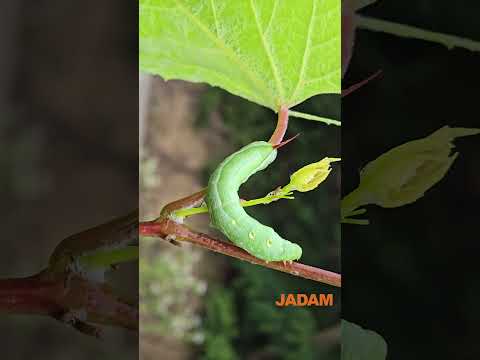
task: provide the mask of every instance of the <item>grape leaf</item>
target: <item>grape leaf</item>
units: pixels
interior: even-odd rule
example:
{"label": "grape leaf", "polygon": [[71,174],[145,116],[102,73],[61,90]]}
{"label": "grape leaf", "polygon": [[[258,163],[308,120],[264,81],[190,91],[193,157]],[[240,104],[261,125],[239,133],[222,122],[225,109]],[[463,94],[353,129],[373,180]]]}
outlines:
{"label": "grape leaf", "polygon": [[139,63],[142,71],[160,75],[165,79],[181,79],[194,82],[205,82],[277,111],[281,105],[292,107],[317,94],[340,93],[341,86],[340,33],[341,0],[235,0],[140,0]]}
{"label": "grape leaf", "polygon": [[341,340],[342,344],[341,359],[344,360],[385,360],[387,355],[387,345],[384,339],[380,335],[373,331],[365,329],[353,323],[343,320],[341,321]]}

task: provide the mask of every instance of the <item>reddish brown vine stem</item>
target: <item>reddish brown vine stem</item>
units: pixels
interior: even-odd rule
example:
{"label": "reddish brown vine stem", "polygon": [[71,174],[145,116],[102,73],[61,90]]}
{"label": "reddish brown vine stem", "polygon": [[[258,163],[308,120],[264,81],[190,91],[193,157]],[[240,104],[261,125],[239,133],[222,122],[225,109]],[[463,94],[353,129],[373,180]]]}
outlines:
{"label": "reddish brown vine stem", "polygon": [[[87,265],[82,263],[82,271],[73,270],[77,261],[81,261],[81,254],[94,252],[109,247],[121,246],[125,242],[134,241],[138,236],[138,210],[126,215],[68,237],[59,243],[50,257],[48,267],[34,275],[22,278],[0,279],[0,313],[23,314],[31,314],[49,316],[68,325],[85,334],[100,337],[100,329],[97,325],[109,325],[138,331],[138,306],[133,302],[116,295],[113,288],[109,286],[108,282],[99,282],[94,278],[89,278],[90,270]],[[120,257],[104,257],[102,266],[106,267],[116,264]]]}
{"label": "reddish brown vine stem", "polygon": [[278,113],[278,119],[276,128],[268,142],[273,145],[277,145],[281,143],[285,135],[286,131],[288,127],[288,119],[289,115],[288,113],[288,109],[289,108],[284,105],[282,105]]}
{"label": "reddish brown vine stem", "polygon": [[351,86],[346,89],[342,90],[341,96],[344,97],[352,93],[365,85],[377,77],[382,73],[382,70],[378,70],[378,71],[371,75],[367,78]]}
{"label": "reddish brown vine stem", "polygon": [[0,313],[25,314],[32,314],[50,316],[73,327],[86,334],[99,337],[100,331],[95,324],[117,326],[133,330],[138,330],[138,309],[115,296],[106,284],[99,284],[75,275],[61,274],[54,274],[47,269],[37,274],[26,278],[0,279]]}
{"label": "reddish brown vine stem", "polygon": [[341,287],[341,275],[333,272],[303,264],[295,262],[291,263],[285,262],[266,262],[255,257],[243,250],[229,243],[215,239],[205,234],[196,232],[183,225],[168,219],[153,221],[141,222],[139,227],[141,236],[159,237],[164,239],[169,238],[174,238],[178,240],[186,241],[210,250],[216,252],[255,264],[308,279],[338,287]]}
{"label": "reddish brown vine stem", "polygon": [[205,188],[193,194],[175,201],[168,204],[162,209],[160,216],[159,221],[165,218],[174,211],[180,209],[189,207],[193,207],[201,204],[205,197],[208,188]]}

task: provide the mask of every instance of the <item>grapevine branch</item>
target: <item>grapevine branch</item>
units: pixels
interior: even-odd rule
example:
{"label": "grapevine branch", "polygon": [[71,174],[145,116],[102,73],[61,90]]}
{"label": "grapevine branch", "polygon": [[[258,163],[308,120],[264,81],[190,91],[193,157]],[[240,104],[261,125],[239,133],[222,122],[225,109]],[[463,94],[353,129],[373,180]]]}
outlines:
{"label": "grapevine branch", "polygon": [[341,275],[336,273],[296,262],[267,262],[259,259],[251,255],[242,249],[229,243],[216,239],[205,234],[194,231],[185,226],[167,218],[162,220],[148,221],[140,223],[140,236],[146,236],[157,237],[168,240],[183,240],[210,250],[219,253],[252,263],[258,265],[287,273],[296,276],[339,287],[341,287]]}
{"label": "grapevine branch", "polygon": [[[192,230],[185,225],[174,220],[175,218],[174,212],[178,210],[192,208],[200,205],[203,201],[206,193],[206,189],[202,189],[201,191],[166,205],[162,210],[159,218],[153,221],[140,222],[139,227],[139,232],[141,236],[146,236],[162,238],[167,241],[185,241],[210,250],[219,253],[258,265],[297,276],[338,287],[341,287],[341,275],[333,272],[307,265],[296,262],[267,262],[251,255],[242,249],[230,243],[225,242]],[[287,107],[282,106],[279,112],[277,126],[269,141],[272,145],[277,145],[281,143],[286,132],[288,124],[288,116],[289,112]]]}
{"label": "grapevine branch", "polygon": [[[15,314],[31,314],[49,316],[68,325],[85,334],[97,337],[101,337],[101,331],[97,325],[109,325],[134,330],[138,330],[138,308],[133,302],[116,295],[114,290],[106,282],[102,282],[90,277],[92,271],[98,273],[120,263],[132,261],[138,259],[138,246],[122,246],[125,241],[138,236],[138,211],[128,215],[129,224],[127,228],[115,226],[119,220],[125,222],[126,216],[64,239],[56,248],[65,250],[64,255],[52,254],[48,267],[36,274],[28,277],[20,278],[0,279],[0,313]],[[105,243],[111,241],[112,248],[105,247]],[[76,254],[72,252],[75,248]]]}
{"label": "grapevine branch", "polygon": [[94,282],[80,276],[63,274],[58,276],[51,273],[48,268],[37,274],[26,278],[0,279],[0,313],[17,314],[31,314],[49,316],[71,326],[85,334],[100,337],[101,333],[99,328],[92,324],[98,324],[122,327],[127,329],[136,330],[138,326],[138,310],[133,306],[117,297],[107,285]]}

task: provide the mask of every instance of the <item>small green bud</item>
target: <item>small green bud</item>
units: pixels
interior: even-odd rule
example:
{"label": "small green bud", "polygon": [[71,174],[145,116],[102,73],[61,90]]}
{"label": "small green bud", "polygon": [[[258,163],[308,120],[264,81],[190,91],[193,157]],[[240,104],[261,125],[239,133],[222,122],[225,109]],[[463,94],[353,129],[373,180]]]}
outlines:
{"label": "small green bud", "polygon": [[327,178],[331,171],[332,170],[330,164],[333,162],[340,161],[340,158],[332,158],[326,157],[320,161],[315,163],[310,164],[303,167],[292,174],[290,178],[290,183],[284,188],[288,188],[290,191],[297,190],[295,191],[305,192],[310,191],[314,189]]}

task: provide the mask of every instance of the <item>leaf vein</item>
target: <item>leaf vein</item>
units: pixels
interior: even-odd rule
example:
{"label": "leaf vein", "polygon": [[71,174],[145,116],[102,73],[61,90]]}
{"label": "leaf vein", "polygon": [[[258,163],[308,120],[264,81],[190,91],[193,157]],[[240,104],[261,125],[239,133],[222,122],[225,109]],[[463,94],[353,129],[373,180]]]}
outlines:
{"label": "leaf vein", "polygon": [[330,77],[336,74],[339,71],[336,69],[332,71],[323,75],[323,76],[317,78],[311,79],[308,81],[304,83],[304,85],[308,85],[312,83],[325,80],[325,79]]}
{"label": "leaf vein", "polygon": [[332,42],[336,42],[341,37],[339,36],[334,36],[328,40],[315,45],[311,47],[310,51],[330,45]]}
{"label": "leaf vein", "polygon": [[220,38],[220,35],[218,22],[216,10],[214,2],[214,0],[210,0],[210,4],[212,9],[215,25],[215,28],[217,36],[218,37]]}
{"label": "leaf vein", "polygon": [[252,81],[258,86],[263,89],[264,95],[272,101],[275,98],[265,82],[259,78],[249,69],[245,66],[243,62],[239,59],[237,54],[220,39],[213,34],[210,29],[195,16],[184,6],[180,0],[176,0],[176,3],[181,11],[189,18],[227,55],[232,61],[236,63],[239,69]]}
{"label": "leaf vein", "polygon": [[267,25],[264,30],[264,34],[267,34],[269,30],[276,11],[277,6],[278,2],[278,0],[275,0],[274,3],[270,17],[268,22]]}
{"label": "leaf vein", "polygon": [[263,31],[262,31],[260,23],[256,9],[254,5],[253,0],[250,0],[250,6],[252,10],[255,20],[256,25],[262,42],[263,47],[269,62],[279,95],[280,95],[280,103],[276,105],[278,106],[282,105],[284,98],[284,90],[280,78],[278,71],[277,66],[273,58],[268,46],[267,46]]}
{"label": "leaf vein", "polygon": [[306,69],[310,54],[312,31],[315,21],[315,16],[316,10],[317,0],[312,0],[312,8],[307,34],[305,48],[302,59],[301,71],[300,71],[298,80],[295,88],[292,94],[290,101],[294,101],[295,97],[297,93],[301,87],[304,80]]}

